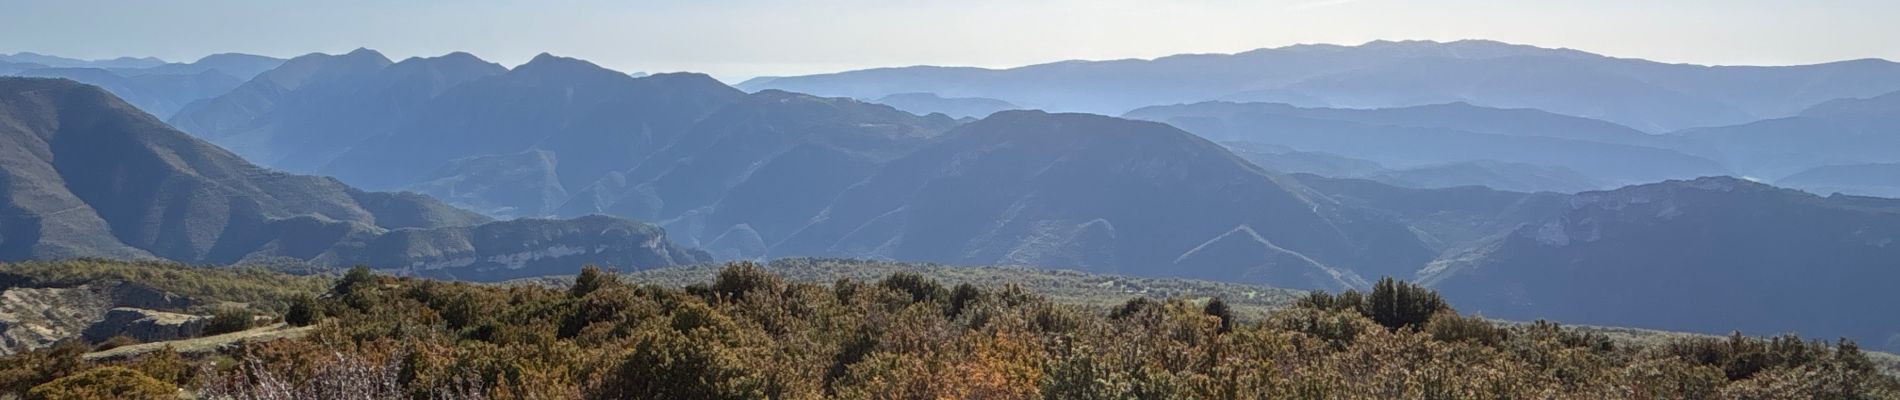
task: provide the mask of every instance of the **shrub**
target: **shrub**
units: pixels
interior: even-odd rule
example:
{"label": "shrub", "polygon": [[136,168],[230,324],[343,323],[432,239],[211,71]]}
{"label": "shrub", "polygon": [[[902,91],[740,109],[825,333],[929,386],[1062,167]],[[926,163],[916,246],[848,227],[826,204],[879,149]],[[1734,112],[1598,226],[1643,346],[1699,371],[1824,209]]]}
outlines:
{"label": "shrub", "polygon": [[1302,308],[1294,308],[1275,313],[1269,320],[1269,325],[1276,329],[1303,333],[1326,342],[1334,349],[1343,349],[1354,342],[1358,336],[1371,329],[1376,329],[1377,325],[1356,312],[1348,311],[1338,311]]}
{"label": "shrub", "polygon": [[610,284],[617,283],[617,279],[612,273],[604,271],[593,265],[585,265],[577,276],[572,287],[569,288],[569,297],[579,298]]}
{"label": "shrub", "polygon": [[945,315],[949,318],[955,318],[962,314],[968,308],[972,306],[982,298],[984,294],[981,290],[970,284],[964,283],[956,286],[951,292],[949,302],[946,307]]}
{"label": "shrub", "polygon": [[617,367],[613,376],[596,389],[596,398],[643,399],[750,399],[763,397],[757,377],[750,374],[752,370],[730,350],[720,346],[717,340],[705,340],[674,333],[663,333],[639,343],[632,354]]}
{"label": "shrub", "polygon": [[206,323],[202,333],[204,336],[208,336],[241,331],[252,328],[254,320],[253,313],[241,307],[231,306],[217,308],[211,317]]}
{"label": "shrub", "polygon": [[125,346],[140,344],[139,340],[130,336],[122,335],[116,335],[105,340],[94,346],[94,351],[103,351]]}
{"label": "shrub", "polygon": [[747,262],[729,263],[720,270],[710,290],[716,295],[734,301],[743,301],[748,293],[759,292],[775,295],[783,290],[785,285],[781,278],[766,271],[755,263]]}
{"label": "shrub", "polygon": [[1509,336],[1509,330],[1479,317],[1467,317],[1461,316],[1454,312],[1444,311],[1435,315],[1424,326],[1423,331],[1430,335],[1433,339],[1448,342],[1466,342],[1489,346],[1495,346],[1507,340]]}
{"label": "shrub", "polygon": [[149,352],[136,358],[126,366],[154,379],[180,386],[187,386],[193,383],[197,371],[189,361],[185,359],[173,348],[168,345],[161,350]]}
{"label": "shrub", "polygon": [[354,267],[349,270],[337,281],[336,285],[332,288],[331,292],[340,296],[346,296],[358,290],[375,284],[377,279],[374,273],[365,266],[359,266]]}
{"label": "shrub", "polygon": [[1352,310],[1356,312],[1364,308],[1364,295],[1358,291],[1349,289],[1338,295],[1334,295],[1322,290],[1313,291],[1295,301],[1294,307],[1306,308],[1329,311]]}
{"label": "shrub", "polygon": [[1124,319],[1152,312],[1160,312],[1164,308],[1162,304],[1146,297],[1135,297],[1125,302],[1111,313],[1110,317],[1114,319]]}
{"label": "shrub", "polygon": [[314,298],[306,295],[293,299],[290,306],[284,315],[284,319],[287,324],[294,326],[306,326],[311,325],[319,321],[323,318],[323,312]]}
{"label": "shrub", "polygon": [[23,395],[31,388],[53,380],[57,378],[75,373],[83,369],[85,365],[81,357],[92,348],[79,340],[67,340],[56,343],[51,347],[18,353],[0,358],[0,398],[7,398],[9,394],[16,395]]}
{"label": "shrub", "polygon": [[143,400],[148,399],[173,399],[178,397],[178,389],[172,385],[158,380],[131,369],[120,367],[101,367],[58,379],[32,388],[26,397],[31,400],[76,400],[109,399]]}
{"label": "shrub", "polygon": [[1235,322],[1235,317],[1231,308],[1226,302],[1219,298],[1212,298],[1203,308],[1203,313],[1212,316],[1218,317],[1220,321],[1219,333],[1225,333],[1229,332],[1233,329]]}
{"label": "shrub", "polygon": [[900,272],[891,275],[881,282],[881,286],[909,295],[911,302],[933,301],[945,297],[947,293],[946,289],[934,280],[913,272]]}

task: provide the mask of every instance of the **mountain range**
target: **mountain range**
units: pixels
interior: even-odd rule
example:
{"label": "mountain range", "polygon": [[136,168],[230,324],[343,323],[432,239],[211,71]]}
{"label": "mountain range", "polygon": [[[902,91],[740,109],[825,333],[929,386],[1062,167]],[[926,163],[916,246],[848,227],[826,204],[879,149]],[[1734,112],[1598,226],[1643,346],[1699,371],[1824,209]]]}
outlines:
{"label": "mountain range", "polygon": [[885,96],[869,101],[891,106],[904,111],[921,115],[940,113],[956,118],[981,118],[1000,111],[1020,109],[1017,105],[1002,100],[987,98],[946,98],[933,93],[899,93]]}
{"label": "mountain range", "polygon": [[[1723,126],[1664,132],[1615,118],[1441,96],[1402,107],[1373,109],[1197,99],[1110,116],[1022,109],[964,115],[864,101],[899,93],[931,93],[892,99],[957,99],[983,95],[953,90],[811,94],[773,89],[742,91],[696,73],[637,76],[546,53],[511,69],[462,53],[394,61],[372,50],[292,58],[220,95],[192,102],[169,119],[175,130],[99,89],[61,80],[7,79],[5,168],[6,220],[0,222],[0,260],[94,256],[230,263],[284,259],[331,264],[365,263],[418,275],[486,280],[520,277],[589,262],[638,268],[722,259],[845,257],[976,265],[1025,265],[1144,276],[1176,276],[1324,290],[1363,288],[1382,275],[1421,281],[1486,316],[1714,332],[1791,330],[1900,347],[1900,329],[1853,316],[1896,312],[1875,290],[1895,273],[1890,263],[1900,203],[1850,195],[1819,196],[1720,175],[1781,177],[1862,176],[1878,181],[1895,99],[1855,68],[1885,68],[1874,61],[1762,70],[1670,65],[1483,42],[1276,49],[1252,56],[1361,62],[1365,68],[1429,57],[1496,62],[1488,71],[1581,64],[1608,81],[1572,101],[1643,97],[1629,111]],[[1057,63],[1075,74],[1194,61],[1211,67],[1191,79],[1239,91],[1218,67],[1239,55],[1141,61]],[[1089,79],[1095,89],[1039,91],[1055,98],[1107,91],[1127,80]],[[1197,86],[1161,80],[1153,89],[1189,98]],[[1625,80],[1674,89],[1675,98],[1613,84]],[[1777,82],[1803,76],[1818,94],[1794,94]],[[1325,67],[1289,62],[1248,74]],[[1708,111],[1667,107],[1724,98]],[[1321,87],[1309,76],[1273,87]],[[1025,89],[1062,82],[1058,79],[1012,82]],[[1765,83],[1748,88],[1715,88],[1751,78]],[[1036,108],[1038,101],[985,95]]]}
{"label": "mountain range", "polygon": [[1458,103],[1372,110],[1308,108],[1273,103],[1208,102],[1182,105],[1146,107],[1129,112],[1126,117],[1164,122],[1214,140],[1285,147],[1367,160],[1393,168],[1406,169],[1483,161],[1525,164],[1570,170],[1598,181],[1622,184],[1726,174],[1728,168],[1717,162],[1671,149],[1675,137],[1648,134],[1616,124],[1534,110],[1490,108]]}
{"label": "mountain range", "polygon": [[[746,94],[698,74],[664,74],[635,78],[579,60],[544,55],[507,71],[458,55],[390,63],[378,53],[362,50],[348,54],[302,56],[228,94],[177,115],[174,124],[267,164],[293,171],[326,174],[365,188],[415,190],[500,216],[605,214],[661,223],[683,243],[728,258],[811,256],[882,258],[980,264],[1037,264],[1107,271],[1167,264],[1192,276],[1228,279],[1297,279],[1301,286],[1350,288],[1365,281],[1336,263],[1386,273],[1428,261],[1430,252],[1409,242],[1404,226],[1386,221],[1362,220],[1289,181],[1281,181],[1203,139],[1165,125],[1086,115],[1004,112],[967,124],[940,114],[920,116],[880,104],[770,90]],[[1154,188],[1188,184],[1150,201],[1163,208],[1225,196],[1222,191],[1244,189],[1248,195],[1190,208],[1206,211],[1156,220],[1135,199]],[[482,73],[406,86],[368,83],[409,81],[458,75],[394,72],[405,67]],[[1083,182],[1127,182],[1119,188],[1042,185]],[[1258,265],[1249,271],[1219,267],[1238,258]],[[1005,152],[976,157],[991,148],[1037,148],[1035,152]],[[1394,251],[1370,252],[1364,246],[1388,241]],[[1104,191],[1107,202],[1066,189]],[[378,103],[377,112],[352,111],[347,106]],[[1146,167],[1107,156],[1150,158]],[[1177,153],[1147,154],[1157,148],[1181,148]],[[986,188],[1017,188],[1009,192],[977,193]],[[411,87],[397,95],[376,88]],[[1198,175],[1222,176],[1203,185]]]}
{"label": "mountain range", "polygon": [[1815,193],[1840,193],[1854,195],[1900,198],[1900,163],[1883,163],[1881,164],[1856,164],[1823,166],[1810,169],[1779,179],[1775,183],[1781,186],[1800,189]]}
{"label": "mountain range", "polygon": [[1900,154],[1890,150],[1900,148],[1900,91],[1867,98],[1844,98],[1820,104],[1792,116],[1729,126],[1692,129],[1670,134],[1689,141],[1685,151],[1721,161],[1747,176],[1769,179],[1780,179],[1814,168],[1837,165],[1891,163],[1900,162]]}
{"label": "mountain range", "polygon": [[1004,69],[924,66],[874,69],[805,76],[755,78],[737,85],[744,90],[779,89],[829,96],[876,98],[896,93],[929,92],[944,96],[993,98],[1032,108],[1115,115],[1144,106],[1218,100],[1287,103],[1306,107],[1383,108],[1457,102],[1507,108],[1535,108],[1562,114],[1606,120],[1654,133],[1697,127],[1730,125],[1794,115],[1808,107],[1839,98],[1869,97],[1900,90],[1900,63],[1878,60],[1858,60],[1812,65],[1776,67],[1687,65],[1610,57],[1576,50],[1543,48],[1479,40],[1447,41],[1375,41],[1356,46],[1298,45],[1228,54],[1188,54],[1149,59],[1056,62]]}
{"label": "mountain range", "polygon": [[28,52],[18,52],[11,54],[0,54],[0,62],[26,64],[31,64],[43,67],[68,68],[147,68],[167,64],[164,60],[153,57],[120,57],[112,59],[88,60]]}
{"label": "mountain range", "polygon": [[166,63],[155,58],[122,58],[111,60],[88,61],[27,53],[0,56],[0,75],[69,79],[102,87],[144,111],[165,118],[195,101],[224,94],[260,73],[278,66],[283,60],[261,56],[232,53],[210,55],[191,63]]}
{"label": "mountain range", "polygon": [[492,222],[490,218],[411,193],[365,192],[329,178],[289,174],[258,167],[229,152],[175,130],[99,88],[67,80],[0,77],[0,189],[0,260],[100,257],[224,264],[271,262],[284,259],[330,265],[373,263],[426,275],[497,279],[537,274],[536,268],[587,262],[634,267],[671,265],[706,261],[704,254],[672,245],[657,227],[607,218],[573,220]]}

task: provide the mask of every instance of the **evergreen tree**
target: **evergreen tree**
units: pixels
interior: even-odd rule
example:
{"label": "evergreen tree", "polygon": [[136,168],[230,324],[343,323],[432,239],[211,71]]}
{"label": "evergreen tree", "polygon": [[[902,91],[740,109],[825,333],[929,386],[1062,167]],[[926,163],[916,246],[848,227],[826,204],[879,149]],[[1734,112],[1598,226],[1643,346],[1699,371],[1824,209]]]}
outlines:
{"label": "evergreen tree", "polygon": [[1383,277],[1374,287],[1371,293],[1366,297],[1360,313],[1391,330],[1421,326],[1430,320],[1435,313],[1450,309],[1438,294],[1428,289],[1388,277]]}
{"label": "evergreen tree", "polygon": [[289,308],[284,315],[285,322],[293,326],[307,326],[315,323],[322,319],[322,312],[316,303],[315,299],[308,296],[299,296],[293,300]]}
{"label": "evergreen tree", "polygon": [[376,280],[374,273],[369,270],[366,266],[359,265],[352,268],[336,283],[331,292],[340,296],[345,296],[350,294],[362,286],[373,284]]}
{"label": "evergreen tree", "polygon": [[612,274],[604,271],[593,265],[586,265],[581,270],[575,281],[574,285],[569,289],[569,296],[577,298],[597,290],[611,283],[615,279]]}
{"label": "evergreen tree", "polygon": [[1219,298],[1213,298],[1202,308],[1205,314],[1218,317],[1220,321],[1220,325],[1219,332],[1226,333],[1231,331],[1235,322],[1235,317],[1231,308],[1226,302]]}

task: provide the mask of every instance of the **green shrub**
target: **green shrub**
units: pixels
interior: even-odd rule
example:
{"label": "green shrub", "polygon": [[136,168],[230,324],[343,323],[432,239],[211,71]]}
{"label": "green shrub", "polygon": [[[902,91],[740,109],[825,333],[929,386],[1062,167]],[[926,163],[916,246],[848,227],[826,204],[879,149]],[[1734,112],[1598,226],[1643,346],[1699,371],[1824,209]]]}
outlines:
{"label": "green shrub", "polygon": [[766,271],[758,265],[750,262],[740,262],[727,265],[719,271],[710,289],[716,295],[732,301],[743,301],[748,293],[761,292],[770,295],[775,295],[784,289],[785,285],[781,278]]}
{"label": "green shrub", "polygon": [[569,290],[569,296],[577,298],[584,296],[597,290],[605,286],[617,283],[617,278],[611,273],[592,265],[588,265],[583,267],[577,276],[573,285]]}
{"label": "green shrub", "polygon": [[1146,314],[1162,312],[1164,308],[1162,304],[1146,297],[1136,297],[1128,300],[1111,312],[1110,317],[1117,320],[1124,319]]}
{"label": "green shrub", "polygon": [[140,344],[139,340],[130,336],[122,335],[116,335],[105,340],[94,346],[94,351],[103,351],[125,346]]}
{"label": "green shrub", "polygon": [[1495,346],[1509,339],[1509,330],[1491,322],[1479,317],[1467,317],[1461,316],[1454,312],[1446,311],[1434,315],[1422,330],[1436,340],[1448,342],[1467,342],[1487,346]]}
{"label": "green shrub", "polygon": [[313,297],[307,295],[298,297],[291,302],[289,309],[285,312],[284,317],[285,322],[292,326],[308,326],[314,324],[323,318],[323,312],[321,308]]}
{"label": "green shrub", "polygon": [[934,280],[912,272],[899,272],[888,277],[881,282],[881,286],[908,295],[912,303],[917,302],[933,301],[946,297],[947,291],[943,286]]}
{"label": "green shrub", "polygon": [[254,323],[254,315],[248,310],[241,307],[231,306],[224,306],[216,309],[204,326],[202,334],[208,336],[243,331],[252,328]]}
{"label": "green shrub", "polygon": [[341,296],[347,296],[358,290],[369,287],[376,284],[377,280],[376,276],[368,267],[359,265],[352,268],[345,273],[336,283],[332,288],[331,293]]}

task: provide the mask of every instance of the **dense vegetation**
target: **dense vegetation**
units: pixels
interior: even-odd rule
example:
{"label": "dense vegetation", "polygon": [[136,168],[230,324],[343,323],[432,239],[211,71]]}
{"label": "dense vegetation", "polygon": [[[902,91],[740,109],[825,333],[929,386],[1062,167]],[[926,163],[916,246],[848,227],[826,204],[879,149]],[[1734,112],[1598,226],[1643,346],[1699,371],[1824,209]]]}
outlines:
{"label": "dense vegetation", "polygon": [[[766,268],[788,282],[828,285],[842,279],[861,281],[878,281],[895,274],[907,272],[927,276],[949,287],[966,284],[981,288],[991,288],[1015,285],[1055,303],[1086,306],[1104,309],[1118,306],[1132,297],[1175,298],[1204,301],[1210,298],[1220,298],[1233,307],[1236,314],[1247,320],[1257,320],[1265,317],[1270,311],[1288,306],[1301,298],[1303,291],[1223,282],[1174,278],[1154,278],[1097,274],[1067,270],[1020,267],[954,266],[932,264],[822,258],[784,258],[771,261]],[[718,264],[704,264],[693,266],[643,270],[626,273],[626,279],[632,282],[670,287],[683,287],[715,280],[724,267]],[[572,281],[572,276],[541,279],[536,282],[565,284]]]}
{"label": "dense vegetation", "polygon": [[167,262],[101,260],[96,258],[56,261],[32,261],[0,265],[0,276],[13,276],[27,281],[21,283],[36,286],[70,286],[97,281],[125,281],[209,303],[220,302],[239,303],[263,310],[284,310],[294,299],[323,291],[333,283],[327,277],[290,275],[259,267],[235,267],[225,268],[196,266]]}
{"label": "dense vegetation", "polygon": [[51,400],[70,394],[124,393],[120,398],[151,398],[179,386],[206,398],[264,399],[271,398],[852,398],[856,399],[985,398],[1117,399],[1140,398],[1900,398],[1900,382],[1883,374],[1849,341],[1832,345],[1796,338],[1690,337],[1651,346],[1623,346],[1602,335],[1544,323],[1504,326],[1458,314],[1429,290],[1388,279],[1369,292],[1316,293],[1252,322],[1234,316],[1227,301],[1135,298],[1113,308],[1061,304],[1017,286],[945,285],[917,273],[899,272],[877,280],[842,279],[827,285],[791,282],[756,264],[734,264],[721,269],[712,280],[680,288],[632,284],[610,273],[588,267],[567,287],[478,285],[380,276],[359,269],[341,277],[318,298],[291,301],[315,327],[304,337],[237,346],[224,354],[193,361],[166,350],[117,361],[83,361],[84,347],[68,344],[0,359],[0,391]]}

